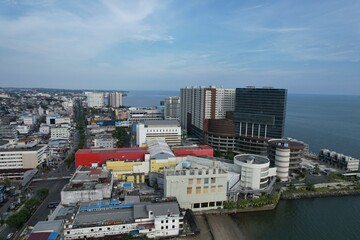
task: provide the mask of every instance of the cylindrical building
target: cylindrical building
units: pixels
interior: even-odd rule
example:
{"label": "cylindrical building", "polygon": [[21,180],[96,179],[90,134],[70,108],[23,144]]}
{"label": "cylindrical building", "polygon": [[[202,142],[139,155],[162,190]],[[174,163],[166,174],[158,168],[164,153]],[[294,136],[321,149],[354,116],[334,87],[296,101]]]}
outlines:
{"label": "cylindrical building", "polygon": [[246,189],[257,190],[267,188],[270,174],[269,173],[269,168],[270,162],[268,158],[263,156],[258,155],[246,154],[242,154],[234,156],[234,164],[240,174],[240,187]]}
{"label": "cylindrical building", "polygon": [[274,164],[277,168],[277,177],[282,181],[288,181],[289,176],[289,172],[296,170],[300,168],[301,159],[303,156],[305,145],[303,142],[298,141],[294,139],[272,139],[268,141],[269,148],[268,151],[268,156],[272,164]]}

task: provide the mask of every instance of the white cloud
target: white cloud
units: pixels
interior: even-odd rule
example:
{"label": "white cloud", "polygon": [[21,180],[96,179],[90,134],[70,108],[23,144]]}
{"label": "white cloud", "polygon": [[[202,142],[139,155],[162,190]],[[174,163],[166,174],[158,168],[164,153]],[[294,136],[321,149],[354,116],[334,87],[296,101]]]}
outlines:
{"label": "white cloud", "polygon": [[99,4],[87,4],[81,5],[71,1],[65,3],[75,3],[74,10],[69,10],[73,6],[59,6],[52,4],[45,8],[39,8],[16,18],[0,18],[0,47],[13,50],[20,53],[30,53],[36,55],[40,55],[48,59],[69,61],[84,60],[94,57],[102,51],[107,49],[116,44],[131,41],[165,41],[170,42],[175,41],[173,37],[160,28],[147,22],[147,18],[156,12],[160,7],[156,1],[131,1],[126,3],[118,1],[106,1],[99,2]]}

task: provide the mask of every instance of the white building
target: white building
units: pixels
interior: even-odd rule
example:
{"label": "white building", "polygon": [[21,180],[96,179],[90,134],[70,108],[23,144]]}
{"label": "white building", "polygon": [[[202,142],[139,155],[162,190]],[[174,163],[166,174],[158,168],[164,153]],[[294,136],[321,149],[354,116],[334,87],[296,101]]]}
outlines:
{"label": "white building", "polygon": [[146,121],[151,120],[163,120],[164,118],[164,113],[162,110],[155,107],[146,107],[144,108],[129,108],[128,112],[127,110],[127,115],[128,121],[130,125],[134,123]]}
{"label": "white building", "polygon": [[32,148],[26,149],[0,149],[0,169],[29,169],[36,168],[40,164],[47,160],[47,145],[39,145]]}
{"label": "white building", "polygon": [[97,148],[114,148],[114,139],[110,138],[95,138],[93,139],[94,145],[94,147]]}
{"label": "white building", "polygon": [[117,107],[122,106],[122,93],[118,92],[112,92],[114,93],[109,93],[109,103],[111,107]]}
{"label": "white building", "polygon": [[211,167],[197,166],[195,162],[185,161],[173,170],[164,170],[164,195],[167,197],[176,197],[181,208],[188,208],[197,211],[223,208],[223,202],[227,200],[227,182],[228,174],[225,170],[215,167]]}
{"label": "white building", "polygon": [[138,123],[136,127],[136,145],[140,146],[145,144],[147,139],[164,138],[167,144],[171,146],[176,145],[181,145],[181,128],[179,122],[175,120],[156,120],[154,121],[146,121],[143,123]]}
{"label": "white building", "polygon": [[50,126],[46,125],[41,125],[39,129],[39,132],[46,135],[50,133]]}
{"label": "white building", "polygon": [[20,119],[22,120],[24,125],[32,125],[36,123],[36,119],[35,116],[31,115],[27,115],[29,116],[22,116]]}
{"label": "white building", "polygon": [[319,154],[319,161],[323,161],[335,167],[342,169],[346,171],[358,171],[359,169],[359,160],[343,154],[328,150],[329,149],[321,149],[320,153]]}
{"label": "white building", "polygon": [[112,189],[113,185],[113,178],[111,172],[106,170],[90,168],[80,166],[76,171],[72,177],[67,185],[65,185],[61,192],[61,203],[66,205],[73,204],[80,202],[95,201],[100,200],[107,199],[111,198]]}
{"label": "white building", "polygon": [[49,125],[56,125],[65,124],[69,124],[71,123],[71,119],[68,117],[63,117],[58,114],[51,114],[46,117],[46,124]]}
{"label": "white building", "polygon": [[110,201],[92,202],[80,206],[75,216],[66,220],[64,227],[64,240],[73,239],[98,238],[115,235],[126,234],[134,232],[149,238],[153,238],[177,236],[183,228],[183,216],[180,212],[177,202],[168,200],[164,202],[148,203],[121,203],[115,199]]}
{"label": "white building", "polygon": [[30,130],[30,127],[27,125],[18,125],[16,128],[16,129],[19,133],[20,134],[28,134]]}
{"label": "white building", "polygon": [[104,105],[104,95],[103,93],[93,92],[88,92],[86,93],[87,99],[88,107],[103,107]]}
{"label": "white building", "polygon": [[234,165],[236,172],[240,172],[240,187],[243,189],[257,190],[264,189],[269,186],[269,177],[276,176],[276,168],[270,168],[270,162],[268,158],[263,156],[258,155],[246,154],[242,154],[234,156]]}
{"label": "white building", "polygon": [[70,128],[66,127],[51,127],[50,131],[51,133],[51,137],[49,138],[54,139],[60,139],[58,138],[65,139],[69,139],[70,137]]}

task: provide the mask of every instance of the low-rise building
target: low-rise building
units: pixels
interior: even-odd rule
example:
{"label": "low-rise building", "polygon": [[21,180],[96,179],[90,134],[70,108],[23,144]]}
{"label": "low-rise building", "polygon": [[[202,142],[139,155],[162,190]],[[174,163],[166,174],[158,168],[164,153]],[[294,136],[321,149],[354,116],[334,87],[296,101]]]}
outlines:
{"label": "low-rise building", "polygon": [[332,166],[339,168],[346,171],[358,171],[359,167],[359,160],[343,154],[328,150],[329,149],[321,149],[320,153],[319,154],[319,160],[327,163],[331,165]]}
{"label": "low-rise building", "polygon": [[46,150],[47,152],[47,145],[38,145],[32,148],[22,149],[0,149],[0,169],[29,169],[36,168],[40,164],[46,160],[47,156]]}
{"label": "low-rise building", "polygon": [[269,183],[269,177],[273,177],[276,176],[276,168],[270,168],[270,162],[268,158],[264,156],[249,154],[242,154],[234,156],[234,165],[236,172],[240,173],[240,189],[259,190],[264,189],[268,187]]}
{"label": "low-rise building", "polygon": [[68,117],[64,117],[59,114],[52,114],[46,117],[46,124],[49,125],[54,125],[67,124],[65,123],[69,124],[71,123],[71,119]]}
{"label": "low-rise building", "polygon": [[70,138],[70,128],[66,127],[51,127],[50,131],[51,133],[50,139],[68,139]]}
{"label": "low-rise building", "polygon": [[162,110],[155,107],[152,107],[148,108],[129,108],[129,110],[127,112],[127,118],[130,125],[134,123],[136,123],[151,120],[163,120],[164,118],[164,113]]}
{"label": "low-rise building", "polygon": [[105,164],[107,160],[114,161],[142,161],[149,157],[148,151],[146,147],[142,147],[140,148],[128,148],[98,149],[79,149],[75,154],[75,167],[83,166],[96,167]]}
{"label": "low-rise building", "polygon": [[214,209],[223,208],[223,202],[227,200],[227,181],[228,173],[223,169],[216,167],[211,167],[199,166],[194,162],[186,161],[172,169],[164,169],[164,195],[167,197],[176,197],[181,208],[188,208],[194,211],[209,210]]}
{"label": "low-rise building", "polygon": [[23,116],[20,118],[23,122],[24,125],[34,125],[36,123],[36,119],[34,115],[26,115],[24,116]]}
{"label": "low-rise building", "polygon": [[111,198],[112,189],[113,185],[113,178],[111,172],[107,170],[85,167],[78,167],[76,171],[72,177],[67,185],[65,185],[61,192],[61,203],[65,205],[75,204],[79,202],[95,201],[100,200],[107,199]]}
{"label": "low-rise building", "polygon": [[96,137],[93,139],[94,147],[95,148],[114,148],[114,139],[111,137]]}
{"label": "low-rise building", "polygon": [[145,236],[149,238],[170,237],[179,235],[183,228],[183,216],[179,209],[178,202],[167,200],[159,202],[129,203],[122,203],[116,200],[109,201],[93,202],[82,204],[78,209],[77,214],[66,220],[64,227],[64,240],[73,239],[98,238],[109,236],[118,236],[124,234],[137,234]]}
{"label": "low-rise building", "polygon": [[172,149],[173,152],[176,157],[192,156],[205,157],[212,157],[214,156],[214,152],[213,148],[207,145],[193,145],[189,146],[173,146]]}
{"label": "low-rise building", "polygon": [[145,144],[147,139],[158,138],[164,138],[167,143],[171,146],[176,145],[181,145],[181,130],[180,123],[175,120],[157,120],[153,121],[146,121],[143,123],[138,123],[136,127],[136,143],[139,147]]}
{"label": "low-rise building", "polygon": [[46,125],[41,125],[39,129],[39,132],[42,134],[46,135],[50,134],[50,126]]}
{"label": "low-rise building", "polygon": [[0,178],[12,178],[21,179],[26,171],[36,168],[41,164],[47,161],[48,156],[47,151],[47,145],[38,145],[32,148],[22,149],[15,149],[17,148],[9,149],[0,149]]}

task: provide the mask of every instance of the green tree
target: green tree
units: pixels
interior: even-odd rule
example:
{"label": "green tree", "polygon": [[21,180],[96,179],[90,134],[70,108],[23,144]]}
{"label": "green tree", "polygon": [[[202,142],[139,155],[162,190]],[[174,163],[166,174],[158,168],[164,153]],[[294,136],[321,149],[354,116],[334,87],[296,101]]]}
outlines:
{"label": "green tree", "polygon": [[221,158],[222,156],[222,154],[220,150],[218,149],[214,149],[214,157],[216,157]]}
{"label": "green tree", "polygon": [[38,198],[34,197],[30,199],[25,202],[25,208],[29,210],[31,212],[33,212],[37,207],[40,203],[40,200]]}
{"label": "green tree", "polygon": [[127,134],[125,129],[121,127],[116,127],[115,129],[115,133],[114,131],[113,136],[116,140],[116,146],[118,147],[122,147],[124,146],[125,138],[126,134]]}
{"label": "green tree", "polygon": [[306,186],[306,190],[309,191],[316,191],[316,189],[314,185],[315,184],[309,184]]}
{"label": "green tree", "polygon": [[235,154],[234,153],[231,149],[227,149],[226,156],[227,159],[232,160],[234,159]]}
{"label": "green tree", "polygon": [[48,196],[49,192],[50,191],[46,188],[41,188],[37,190],[37,196],[42,200],[43,200]]}

